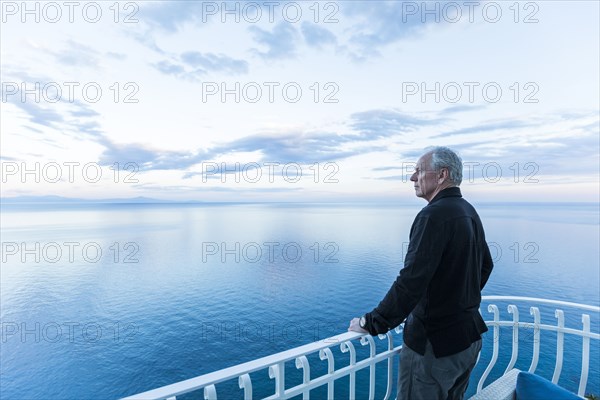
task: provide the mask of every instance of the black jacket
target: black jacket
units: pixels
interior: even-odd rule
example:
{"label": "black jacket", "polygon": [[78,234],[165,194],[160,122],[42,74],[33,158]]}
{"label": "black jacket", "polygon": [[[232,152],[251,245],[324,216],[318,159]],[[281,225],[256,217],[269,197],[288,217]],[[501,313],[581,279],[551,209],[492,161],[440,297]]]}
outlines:
{"label": "black jacket", "polygon": [[426,339],[430,341],[436,357],[448,356],[466,349],[488,329],[478,311],[481,300],[481,292],[490,275],[493,265],[480,218],[473,207],[463,199],[459,187],[451,187],[440,191],[416,217],[410,230],[410,241],[403,268],[380,304],[371,312],[366,314],[366,329],[373,335],[386,332],[400,324],[406,319],[404,330],[404,344],[421,355],[425,353]]}

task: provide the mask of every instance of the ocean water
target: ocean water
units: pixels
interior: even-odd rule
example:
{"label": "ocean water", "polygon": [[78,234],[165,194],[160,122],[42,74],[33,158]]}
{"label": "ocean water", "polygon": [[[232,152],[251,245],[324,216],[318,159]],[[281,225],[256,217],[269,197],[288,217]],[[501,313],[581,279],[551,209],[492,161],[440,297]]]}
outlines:
{"label": "ocean water", "polygon": [[[350,319],[372,309],[379,302],[402,267],[410,226],[420,206],[254,204],[250,205],[133,205],[3,205],[1,216],[2,255],[0,305],[2,327],[0,397],[8,399],[113,399],[155,388],[345,332]],[[598,305],[600,301],[599,209],[597,204],[501,205],[477,205],[496,265],[483,295],[530,296]],[[561,384],[576,391],[581,363],[581,339],[568,339]],[[592,341],[591,368],[586,392],[600,394],[600,359],[597,341]],[[550,378],[554,365],[554,346],[544,348],[537,372]],[[258,394],[271,395],[272,386],[265,371],[255,383]],[[529,368],[531,348],[523,345],[517,368]],[[224,398],[242,397],[235,381],[231,388],[223,387]],[[501,374],[511,354],[504,351],[492,376]],[[567,314],[567,325],[581,329],[581,317]],[[490,357],[492,339],[489,332],[481,357]],[[542,309],[542,320],[554,323],[553,309]],[[522,307],[520,319],[531,321],[528,307]],[[590,312],[593,326],[597,331],[599,316]],[[481,308],[485,319],[493,319],[485,307]],[[480,376],[484,366],[478,365],[473,376]],[[362,388],[357,394],[361,399],[367,394]],[[315,399],[324,396],[324,392],[314,392]],[[476,383],[471,383],[468,394],[474,392]],[[547,335],[550,345],[556,336]]]}

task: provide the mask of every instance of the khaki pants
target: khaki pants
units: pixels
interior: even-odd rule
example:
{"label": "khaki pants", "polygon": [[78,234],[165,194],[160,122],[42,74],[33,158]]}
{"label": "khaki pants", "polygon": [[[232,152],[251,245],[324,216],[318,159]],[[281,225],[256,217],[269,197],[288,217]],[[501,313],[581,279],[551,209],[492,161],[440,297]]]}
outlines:
{"label": "khaki pants", "polygon": [[433,350],[429,341],[427,341],[425,354],[422,356],[404,345],[400,354],[400,367],[398,383],[398,400],[462,400],[468,385],[470,375],[482,346],[482,341],[478,340],[465,350],[450,356],[437,358],[433,355]]}

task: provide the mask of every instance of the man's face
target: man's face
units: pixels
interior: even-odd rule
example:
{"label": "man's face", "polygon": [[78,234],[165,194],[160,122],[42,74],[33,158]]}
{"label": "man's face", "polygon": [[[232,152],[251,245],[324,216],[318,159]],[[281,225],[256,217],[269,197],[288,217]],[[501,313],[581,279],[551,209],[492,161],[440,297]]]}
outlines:
{"label": "man's face", "polygon": [[410,179],[414,184],[416,196],[423,198],[429,202],[438,191],[437,190],[439,185],[438,180],[438,174],[430,167],[431,158],[431,154],[429,153],[419,157],[415,171]]}

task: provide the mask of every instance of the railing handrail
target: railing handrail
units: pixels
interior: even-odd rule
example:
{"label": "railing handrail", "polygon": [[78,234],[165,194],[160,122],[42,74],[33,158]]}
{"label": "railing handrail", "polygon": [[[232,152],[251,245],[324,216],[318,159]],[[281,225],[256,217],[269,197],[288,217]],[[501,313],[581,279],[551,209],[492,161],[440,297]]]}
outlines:
{"label": "railing handrail", "polygon": [[346,342],[357,339],[366,335],[356,332],[347,332],[304,345],[250,361],[192,378],[124,398],[123,400],[152,399],[159,399],[184,393],[212,385],[246,374],[267,368],[268,366],[293,360],[299,357],[314,353],[323,349],[328,348]]}
{"label": "railing handrail", "polygon": [[493,295],[491,296],[482,296],[482,301],[495,301],[499,300],[506,301],[524,301],[528,302],[546,304],[566,306],[570,307],[579,308],[590,311],[600,312],[600,307],[585,304],[570,302],[556,300],[552,300],[540,298],[527,297],[515,296],[501,296]]}
{"label": "railing handrail", "polygon": [[[271,376],[271,369],[284,369],[284,363],[294,360],[298,361],[308,355],[323,351],[330,352],[329,348],[339,344],[345,344],[351,347],[351,341],[361,338],[361,344],[367,341],[374,345],[370,335],[353,332],[345,332],[340,334],[304,345],[223,369],[140,393],[125,398],[122,400],[155,399],[173,399],[178,395],[205,388],[205,395],[213,392],[216,384],[236,378],[240,379],[240,388],[242,388],[242,378],[249,381],[250,373],[268,368]],[[494,312],[494,321],[485,321],[487,325],[494,329],[494,338],[499,334],[499,327],[512,327],[518,331],[521,327],[534,328],[539,336],[539,330],[550,330],[555,331],[562,335],[566,333],[582,336],[584,340],[584,354],[587,345],[587,354],[584,358],[583,364],[589,363],[589,338],[599,340],[600,334],[590,331],[589,316],[583,315],[584,330],[577,330],[565,327],[562,321],[562,310],[559,320],[559,325],[549,325],[541,323],[539,310],[532,306],[530,310],[535,319],[534,323],[518,321],[518,312],[515,305],[509,305],[509,313],[513,313],[513,320],[500,320],[498,306],[490,304],[487,311]],[[556,306],[569,307],[600,313],[600,307],[571,302],[530,297],[512,296],[482,296],[482,302],[526,302],[532,304],[544,304]],[[487,377],[497,360],[498,344],[495,339],[494,344],[494,353],[478,384],[479,393]],[[303,392],[309,386],[285,389],[285,382],[281,384],[276,394]],[[586,388],[588,365],[582,365],[582,375],[579,390],[580,394]],[[392,348],[391,332],[386,335],[380,335],[380,339],[388,336],[390,356],[399,353],[400,346]],[[562,367],[562,343],[560,349],[561,354],[556,366],[553,381],[557,381]],[[534,372],[539,354],[539,339],[534,350],[534,359],[530,368],[530,372]],[[513,354],[509,366],[514,365],[518,351],[518,344],[513,345]],[[321,378],[331,381],[330,377],[325,376],[310,381],[310,387],[315,386]],[[352,372],[336,370],[334,375],[339,376],[346,375]],[[369,364],[373,361],[368,358],[357,364]],[[382,353],[375,358],[383,360]],[[347,368],[355,370],[352,364]],[[397,327],[394,332],[400,333]]]}

